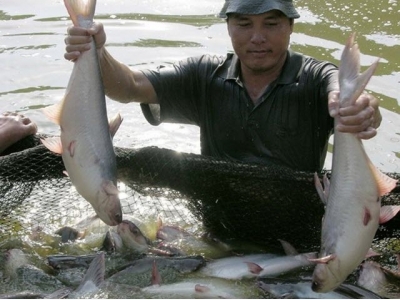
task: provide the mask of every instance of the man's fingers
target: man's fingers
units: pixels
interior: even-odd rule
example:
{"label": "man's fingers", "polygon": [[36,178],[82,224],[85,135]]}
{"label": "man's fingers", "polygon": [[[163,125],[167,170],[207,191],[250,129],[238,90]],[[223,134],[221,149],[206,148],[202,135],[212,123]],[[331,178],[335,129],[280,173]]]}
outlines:
{"label": "man's fingers", "polygon": [[369,127],[366,131],[360,132],[357,135],[358,138],[363,139],[370,139],[376,136],[377,134],[377,130],[375,128],[371,127]]}
{"label": "man's fingers", "polygon": [[73,62],[77,60],[81,54],[81,52],[77,51],[73,51],[75,52],[69,52],[64,54],[64,57],[66,60],[73,61]]}

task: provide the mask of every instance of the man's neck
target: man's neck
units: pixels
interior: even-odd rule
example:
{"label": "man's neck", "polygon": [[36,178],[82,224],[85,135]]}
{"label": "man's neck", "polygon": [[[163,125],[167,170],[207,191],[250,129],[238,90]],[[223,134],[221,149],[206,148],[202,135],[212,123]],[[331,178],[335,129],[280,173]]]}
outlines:
{"label": "man's neck", "polygon": [[241,79],[247,91],[253,102],[256,104],[267,88],[270,84],[278,78],[282,71],[283,66],[286,59],[286,55],[285,58],[280,62],[272,69],[261,71],[256,72],[241,65]]}

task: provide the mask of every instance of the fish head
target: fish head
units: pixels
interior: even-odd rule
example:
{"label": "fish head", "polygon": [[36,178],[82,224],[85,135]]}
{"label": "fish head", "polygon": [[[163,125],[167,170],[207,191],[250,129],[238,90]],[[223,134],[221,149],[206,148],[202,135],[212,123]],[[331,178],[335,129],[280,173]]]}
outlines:
{"label": "fish head", "polygon": [[334,259],[327,263],[318,263],[315,268],[313,273],[312,284],[312,291],[319,293],[323,293],[331,291],[340,285],[343,280],[338,275],[339,265],[340,261],[338,259]]}
{"label": "fish head", "polygon": [[133,250],[144,251],[149,247],[150,242],[144,235],[138,227],[132,222],[128,220],[124,220],[118,225],[117,230],[118,234],[120,235],[122,239],[124,244],[128,247]]}
{"label": "fish head", "polygon": [[115,226],[122,222],[122,211],[120,202],[118,189],[112,181],[104,181],[97,193],[95,201],[90,202],[92,205],[99,218],[105,223],[110,226]]}

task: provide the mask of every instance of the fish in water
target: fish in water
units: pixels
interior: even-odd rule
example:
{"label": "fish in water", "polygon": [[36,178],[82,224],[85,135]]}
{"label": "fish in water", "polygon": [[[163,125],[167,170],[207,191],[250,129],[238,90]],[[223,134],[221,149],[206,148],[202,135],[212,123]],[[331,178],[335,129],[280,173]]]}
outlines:
{"label": "fish in water", "polygon": [[354,299],[380,299],[380,296],[372,292],[354,285],[344,283],[332,291],[325,293],[318,293],[311,290],[311,280],[309,279],[298,280],[282,279],[272,278],[274,279],[264,279],[258,280],[256,285],[262,290],[274,297],[282,299]]}
{"label": "fish in water", "polygon": [[110,229],[109,229],[106,234],[105,238],[104,238],[101,250],[108,252],[106,253],[111,253],[120,252],[123,248],[123,242],[121,236],[116,232]]}
{"label": "fish in water", "polygon": [[[44,112],[51,120],[60,125],[61,133],[59,138],[42,139],[43,144],[52,151],[61,154],[68,175],[79,194],[90,203],[102,221],[111,226],[119,224],[122,220],[122,213],[117,186],[117,174],[116,159],[112,142],[112,138],[122,122],[122,118],[119,114],[108,124],[104,89],[95,45],[93,40],[91,49],[82,53],[75,63],[72,72],[63,101],[56,105],[44,108]],[[63,0],[74,25],[88,29],[92,26],[96,2],[95,0]]]}
{"label": "fish in water", "polygon": [[123,220],[117,227],[117,232],[121,238],[124,245],[129,249],[139,252],[143,253],[147,253],[149,249],[151,242],[134,223],[128,220]]}
{"label": "fish in water", "polygon": [[260,277],[269,277],[292,271],[299,268],[309,266],[314,264],[311,260],[316,258],[316,252],[300,254],[289,244],[285,241],[281,241],[287,256],[279,256],[272,254],[252,254],[241,256],[227,257],[208,262],[206,266],[200,270],[201,273],[208,276],[230,279],[236,279]]}
{"label": "fish in water", "polygon": [[242,299],[251,298],[257,298],[258,294],[252,291],[246,291],[246,289],[232,281],[213,278],[208,279],[206,278],[197,278],[187,279],[187,278],[180,282],[176,282],[163,285],[161,276],[158,271],[157,263],[154,261],[152,268],[152,275],[151,286],[145,287],[141,290],[144,298],[156,298],[173,299],[180,298],[191,299],[196,298],[205,299],[209,298],[214,299],[231,299],[238,298]]}
{"label": "fish in water", "polygon": [[99,252],[90,264],[81,283],[76,290],[72,292],[69,296],[69,298],[90,298],[90,296],[98,291],[104,282],[105,278],[105,256],[103,252]]}
{"label": "fish in water", "polygon": [[[382,173],[372,164],[365,151],[361,140],[354,134],[335,131],[334,138],[332,170],[331,180],[324,178],[325,192],[316,175],[316,185],[318,193],[326,205],[326,210],[322,223],[321,246],[320,254],[313,275],[312,289],[316,292],[328,292],[339,286],[347,277],[365,258],[379,225],[381,213],[381,206],[380,197],[389,192],[396,186],[396,181]],[[340,95],[339,104],[341,108],[353,105],[364,89],[377,66],[378,61],[374,62],[364,73],[360,74],[359,51],[358,45],[354,43],[354,33],[348,39],[342,54],[339,70],[339,79]],[[334,118],[335,126],[338,122],[338,117]]]}
{"label": "fish in water", "polygon": [[166,279],[171,280],[196,271],[203,267],[206,263],[204,258],[200,256],[172,257],[147,256],[139,259],[136,259],[118,270],[114,270],[108,274],[108,281],[117,284],[123,284],[132,286],[143,287],[147,286],[151,281],[153,266],[156,262],[159,273]]}
{"label": "fish in water", "polygon": [[[400,298],[400,272],[388,268],[381,265],[377,262],[373,261],[366,261],[361,264],[360,269],[358,273],[357,284],[362,287],[366,289],[370,290],[383,297],[396,299]],[[397,257],[398,263],[400,260],[400,256],[398,253]]]}

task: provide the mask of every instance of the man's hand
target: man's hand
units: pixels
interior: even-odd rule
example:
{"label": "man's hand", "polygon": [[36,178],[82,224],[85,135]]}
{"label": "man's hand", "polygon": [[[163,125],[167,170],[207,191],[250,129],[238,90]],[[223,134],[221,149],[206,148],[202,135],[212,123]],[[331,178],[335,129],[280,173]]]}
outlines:
{"label": "man's hand", "polygon": [[380,125],[382,118],[379,109],[379,102],[375,97],[370,94],[364,93],[358,98],[353,106],[343,108],[339,108],[339,91],[333,91],[329,93],[328,102],[329,112],[333,119],[337,117],[338,123],[334,129],[342,132],[355,133],[360,139],[369,139],[373,137],[377,134],[376,130]]}
{"label": "man's hand", "polygon": [[0,115],[0,153],[13,144],[23,138],[27,136],[36,134],[37,130],[37,125],[28,118],[18,113],[7,112]]}
{"label": "man's hand", "polygon": [[74,61],[85,51],[89,50],[91,47],[91,42],[94,38],[96,49],[101,49],[105,44],[106,40],[106,36],[103,25],[102,23],[93,23],[93,26],[89,29],[85,29],[80,27],[74,26],[70,26],[67,31],[68,35],[65,39],[66,48],[66,52],[64,55],[65,59],[72,61]]}

